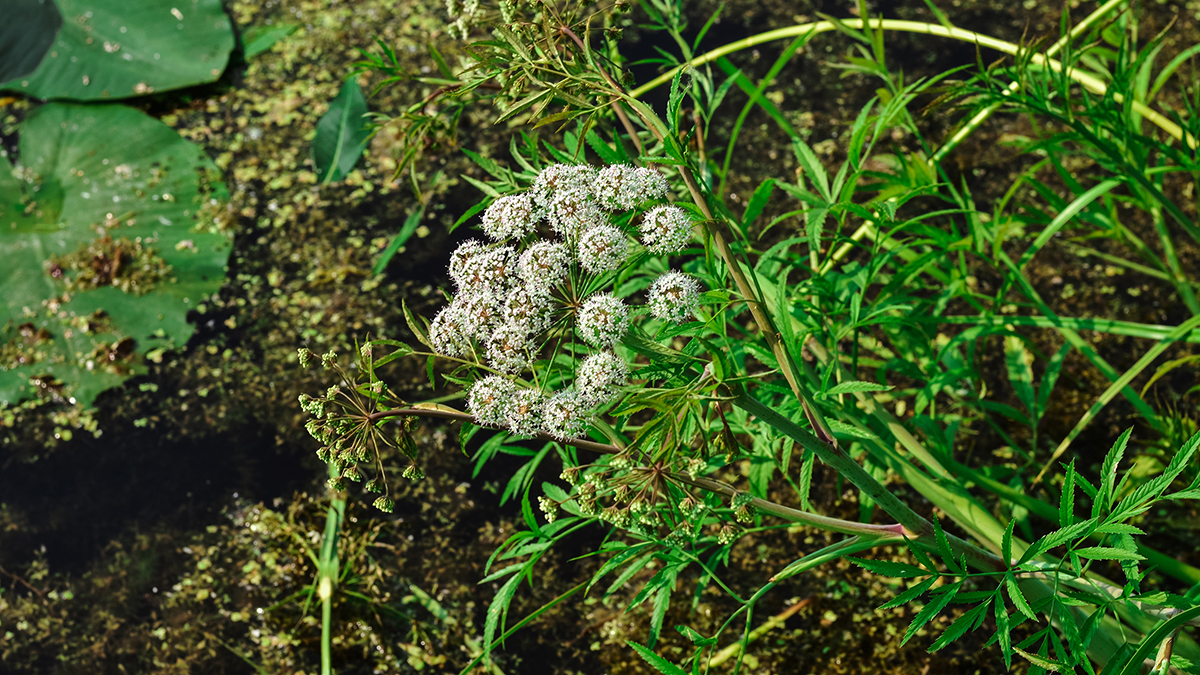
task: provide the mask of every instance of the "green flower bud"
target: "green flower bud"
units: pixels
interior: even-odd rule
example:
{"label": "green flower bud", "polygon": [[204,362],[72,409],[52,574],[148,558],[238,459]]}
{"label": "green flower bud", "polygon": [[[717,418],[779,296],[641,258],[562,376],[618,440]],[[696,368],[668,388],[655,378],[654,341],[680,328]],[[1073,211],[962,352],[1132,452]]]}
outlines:
{"label": "green flower bud", "polygon": [[395,501],[385,496],[381,496],[373,502],[373,506],[383,512],[388,513],[392,513],[394,509]]}
{"label": "green flower bud", "polygon": [[735,516],[739,523],[748,524],[753,521],[753,507],[747,506],[742,506],[735,511]]}
{"label": "green flower bud", "polygon": [[362,482],[363,478],[356,466],[350,465],[343,470],[342,477],[346,479],[357,483]]}
{"label": "green flower bud", "polygon": [[547,497],[543,496],[539,496],[538,499],[540,509],[545,515],[548,524],[553,523],[557,518],[559,507],[558,503]]}
{"label": "green flower bud", "polygon": [[743,493],[739,492],[732,497],[732,508],[739,509],[747,506],[753,502],[753,496],[747,493]]}
{"label": "green flower bud", "polygon": [[298,361],[302,368],[308,368],[311,363],[312,356],[316,356],[309,349],[301,347],[297,351]]}
{"label": "green flower bud", "polygon": [[322,364],[324,368],[328,369],[336,364],[337,356],[332,350],[321,356]]}
{"label": "green flower bud", "polygon": [[329,489],[336,491],[341,491],[345,490],[346,486],[342,476],[337,476],[339,477],[330,478],[327,483]]}
{"label": "green flower bud", "polygon": [[317,457],[323,462],[327,463],[333,458],[333,454],[329,446],[321,446],[317,451]]}
{"label": "green flower bud", "polygon": [[403,477],[412,481],[416,481],[422,479],[425,475],[421,469],[415,465],[411,465],[405,469],[403,473]]}
{"label": "green flower bud", "polygon": [[573,487],[579,485],[579,469],[574,467],[569,467],[564,469],[560,475],[560,479],[567,483]]}
{"label": "green flower bud", "polygon": [[364,491],[381,494],[385,492],[385,488],[383,482],[380,477],[376,477],[367,482],[364,487]]}
{"label": "green flower bud", "polygon": [[718,536],[718,542],[722,545],[728,545],[734,542],[737,537],[737,530],[731,525],[724,525],[722,528]]}

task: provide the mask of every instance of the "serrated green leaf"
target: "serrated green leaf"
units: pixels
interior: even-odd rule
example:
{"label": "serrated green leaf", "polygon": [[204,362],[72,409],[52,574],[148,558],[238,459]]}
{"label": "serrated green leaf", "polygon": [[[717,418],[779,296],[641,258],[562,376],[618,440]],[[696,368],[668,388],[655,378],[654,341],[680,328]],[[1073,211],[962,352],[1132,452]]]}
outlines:
{"label": "serrated green leaf", "polygon": [[987,609],[987,603],[976,606],[968,611],[952,623],[934,642],[928,649],[930,653],[935,652],[957,639],[974,626],[976,622]]}
{"label": "serrated green leaf", "polygon": [[906,563],[871,559],[864,559],[852,557],[846,557],[849,561],[875,574],[887,577],[914,578],[927,575],[928,571]]}
{"label": "serrated green leaf", "polygon": [[634,649],[644,661],[654,668],[663,675],[689,675],[686,671],[655,653],[646,647],[638,643],[631,641],[627,641],[627,645]]}
{"label": "serrated green leaf", "polygon": [[846,381],[838,384],[830,388],[818,397],[830,397],[842,394],[861,392],[890,391],[895,388],[893,386],[870,382],[862,381]]}
{"label": "serrated green leaf", "polygon": [[1137,553],[1121,549],[1109,547],[1085,547],[1074,551],[1080,558],[1099,560],[1143,560],[1145,557]]}
{"label": "serrated green leaf", "polygon": [[894,598],[883,605],[878,609],[888,609],[903,606],[908,604],[925,593],[939,577],[935,575],[922,581],[898,595]]}
{"label": "serrated green leaf", "polygon": [[920,610],[909,626],[901,643],[905,644],[923,627],[948,605],[962,586],[964,582],[960,580],[954,584],[945,588],[933,599]]}
{"label": "serrated green leaf", "polygon": [[1036,620],[1036,615],[1024,596],[1017,583],[1013,575],[1010,573],[1005,576],[1005,584],[1009,597],[1018,611],[1031,620]]}

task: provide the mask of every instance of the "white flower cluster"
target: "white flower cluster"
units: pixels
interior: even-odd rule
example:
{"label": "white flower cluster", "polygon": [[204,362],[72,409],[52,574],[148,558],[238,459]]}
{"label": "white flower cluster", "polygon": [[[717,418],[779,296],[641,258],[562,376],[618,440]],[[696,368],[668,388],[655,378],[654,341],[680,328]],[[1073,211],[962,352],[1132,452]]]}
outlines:
{"label": "white flower cluster", "polygon": [[693,317],[699,304],[700,284],[692,277],[679,271],[671,271],[658,278],[650,288],[648,306],[651,315],[657,318],[680,323]]}
{"label": "white flower cluster", "polygon": [[[668,181],[656,170],[617,164],[597,170],[589,166],[554,164],[541,171],[528,192],[498,197],[483,213],[480,228],[494,243],[471,240],[460,245],[451,256],[449,271],[457,292],[449,305],[437,314],[430,327],[430,341],[435,351],[455,358],[480,359],[497,374],[478,380],[469,391],[467,407],[481,424],[506,428],[516,436],[534,436],[541,432],[563,440],[585,434],[592,410],[613,403],[629,380],[629,368],[611,349],[624,338],[630,327],[630,311],[624,301],[609,293],[595,293],[572,308],[574,293],[561,287],[570,277],[573,266],[587,276],[619,271],[630,254],[630,236],[610,220],[610,212],[633,210],[648,202],[667,198]],[[574,385],[553,393],[519,386],[515,377],[530,368],[541,352],[544,336],[561,316],[573,316],[574,329],[560,334],[573,335],[599,350],[583,359],[576,369]],[[691,237],[691,218],[679,207],[658,206],[646,214],[641,229],[643,245],[654,254],[682,251]],[[651,292],[652,314],[680,321],[695,309],[699,285],[684,274],[665,275]],[[561,240],[532,239],[543,221]]]}

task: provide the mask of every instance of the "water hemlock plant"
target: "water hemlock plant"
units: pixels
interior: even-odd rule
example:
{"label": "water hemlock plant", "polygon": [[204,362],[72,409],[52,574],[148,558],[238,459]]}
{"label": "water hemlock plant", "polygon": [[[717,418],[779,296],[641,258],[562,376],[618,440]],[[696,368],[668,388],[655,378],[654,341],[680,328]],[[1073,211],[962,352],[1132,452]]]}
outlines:
{"label": "water hemlock plant", "polygon": [[184,346],[194,330],[185,315],[221,286],[231,246],[230,234],[200,220],[203,208],[223,193],[215,168],[202,150],[159,121],[127,106],[51,103],[35,108],[21,125],[17,165],[0,157],[0,285],[4,290],[0,305],[0,406],[32,398],[89,406],[99,393],[144,370],[146,361],[160,359],[164,350]]}
{"label": "water hemlock plant", "polygon": [[[641,588],[625,606],[649,608],[646,638],[629,646],[661,673],[699,673],[734,657],[737,671],[757,629],[755,605],[794,576],[842,557],[901,584],[886,608],[911,605],[915,616],[901,638],[905,643],[954,606],[956,617],[928,647],[935,651],[979,629],[1007,666],[1024,660],[1030,672],[1195,672],[1200,650],[1189,631],[1200,619],[1196,593],[1168,593],[1166,582],[1196,585],[1200,571],[1158,550],[1147,539],[1157,516],[1200,498],[1199,440],[1129,384],[1173,344],[1197,340],[1200,309],[1176,248],[1181,235],[1200,243],[1193,206],[1171,198],[1197,186],[1197,92],[1171,99],[1187,115],[1158,113],[1151,105],[1185,59],[1156,66],[1162,38],[1138,44],[1135,17],[1114,0],[1071,25],[1056,43],[1026,48],[960,29],[934,7],[939,24],[862,18],[805,23],[698,54],[699,40],[685,41],[682,6],[667,0],[649,0],[640,9],[682,52],[662,55],[663,76],[636,88],[625,74],[616,30],[604,30],[624,6],[592,15],[571,6],[502,4],[490,39],[470,45],[473,62],[439,91],[456,120],[465,100],[492,102],[503,120],[562,131],[554,142],[523,129],[512,136],[510,166],[471,153],[489,179],[470,179],[486,196],[462,221],[476,216],[486,240],[467,240],[451,256],[447,304],[431,321],[404,311],[416,344],[370,339],[349,360],[299,350],[302,366],[320,361],[338,380],[322,395],[300,397],[335,491],[361,481],[383,512],[394,508],[384,464],[402,457],[407,479],[422,476],[420,451],[408,432],[420,417],[460,422],[463,444],[485,432],[479,464],[517,442],[534,450],[501,495],[519,501],[527,530],[511,536],[492,558],[484,582],[500,583],[483,628],[487,651],[535,616],[510,623],[508,607],[549,548],[584,528],[605,528],[604,563],[579,593],[636,579]],[[846,159],[832,171],[765,94],[784,63],[819,34],[837,30],[857,43],[846,70],[878,79],[881,87],[838,141]],[[1067,247],[1162,283],[1192,315],[1176,326],[1059,316],[1029,278],[1028,265],[1062,233]],[[1044,136],[1017,146],[1034,158],[1012,191],[987,214],[943,163],[954,147],[997,113],[1027,115]],[[745,115],[757,105],[776,122],[800,168],[794,176],[767,176],[746,203],[730,204],[725,187]],[[741,537],[796,524],[846,535],[839,543],[786,560],[756,589],[731,588],[721,574]],[[1013,57],[908,83],[886,66],[885,35],[892,30],[965,40]],[[1092,467],[1071,443],[1118,394],[1130,402],[1142,432],[1165,439],[1152,470],[1135,470],[1132,428],[1111,441]],[[1111,382],[1066,436],[1047,445],[1037,434],[1069,355]],[[706,591],[725,593],[740,607],[711,635],[680,625],[694,649],[681,661],[655,652],[671,602]],[[426,359],[430,381],[449,393],[430,402],[401,401],[376,372],[400,357]],[[1157,340],[1131,368],[1119,373],[1077,331],[1092,330]],[[858,492],[859,518],[835,517],[809,495],[818,465]],[[742,48],[790,39],[764,79],[753,82],[725,58]],[[914,111],[920,101],[960,114],[961,122],[940,147],[925,137]],[[963,440],[992,429],[1012,460],[994,464],[961,451]],[[1020,408],[997,399],[978,354],[995,350]],[[737,121],[722,139],[711,131],[733,86],[748,94]],[[495,17],[474,4],[459,9],[462,33]],[[656,110],[640,97],[669,81],[666,110]],[[1046,328],[1058,351],[1045,355],[1026,331]],[[917,138],[908,151],[889,147],[895,131]],[[899,560],[871,556],[883,545],[907,549]],[[559,481],[535,482],[540,468],[558,464]],[[1146,217],[1147,228],[1116,210],[1117,202]],[[400,117],[412,129],[432,129],[425,119]],[[999,279],[984,289],[975,272]],[[1067,172],[1066,157],[1086,168]]]}

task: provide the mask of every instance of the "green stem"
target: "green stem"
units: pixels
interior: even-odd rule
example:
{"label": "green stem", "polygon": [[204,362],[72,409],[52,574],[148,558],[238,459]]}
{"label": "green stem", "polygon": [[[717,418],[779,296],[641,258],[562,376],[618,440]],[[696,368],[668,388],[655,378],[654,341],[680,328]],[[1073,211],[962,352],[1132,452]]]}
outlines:
{"label": "green stem", "polygon": [[[963,29],[922,22],[884,19],[841,19],[838,23],[849,28],[867,28],[916,33],[965,41],[1023,58],[1027,52],[1019,45]],[[670,81],[679,69],[690,66],[694,67],[708,63],[728,54],[768,42],[812,33],[817,34],[837,30],[837,23],[827,20],[797,25],[766,32],[728,44],[692,59],[687,63],[673,68],[628,94],[636,99],[649,91]],[[1185,140],[1184,130],[1164,116],[1137,101],[1132,101],[1130,107],[1177,140]],[[1106,85],[1097,77],[1074,68],[1066,68],[1065,74],[1094,93],[1104,95],[1107,91]],[[1064,72],[1063,63],[1041,54],[1031,54],[1029,58],[1030,62],[1057,72]],[[1197,140],[1190,134],[1186,134],[1186,142],[1190,148],[1197,149]],[[1114,92],[1113,99],[1120,104],[1124,102],[1124,96]]]}
{"label": "green stem", "polygon": [[[339,574],[339,562],[337,550],[337,539],[344,517],[346,501],[336,493],[332,496],[327,515],[327,519],[318,566],[318,594],[322,603],[321,668],[321,675],[332,675],[332,608],[333,590]],[[329,474],[332,479],[340,474],[338,470],[330,463]]]}

